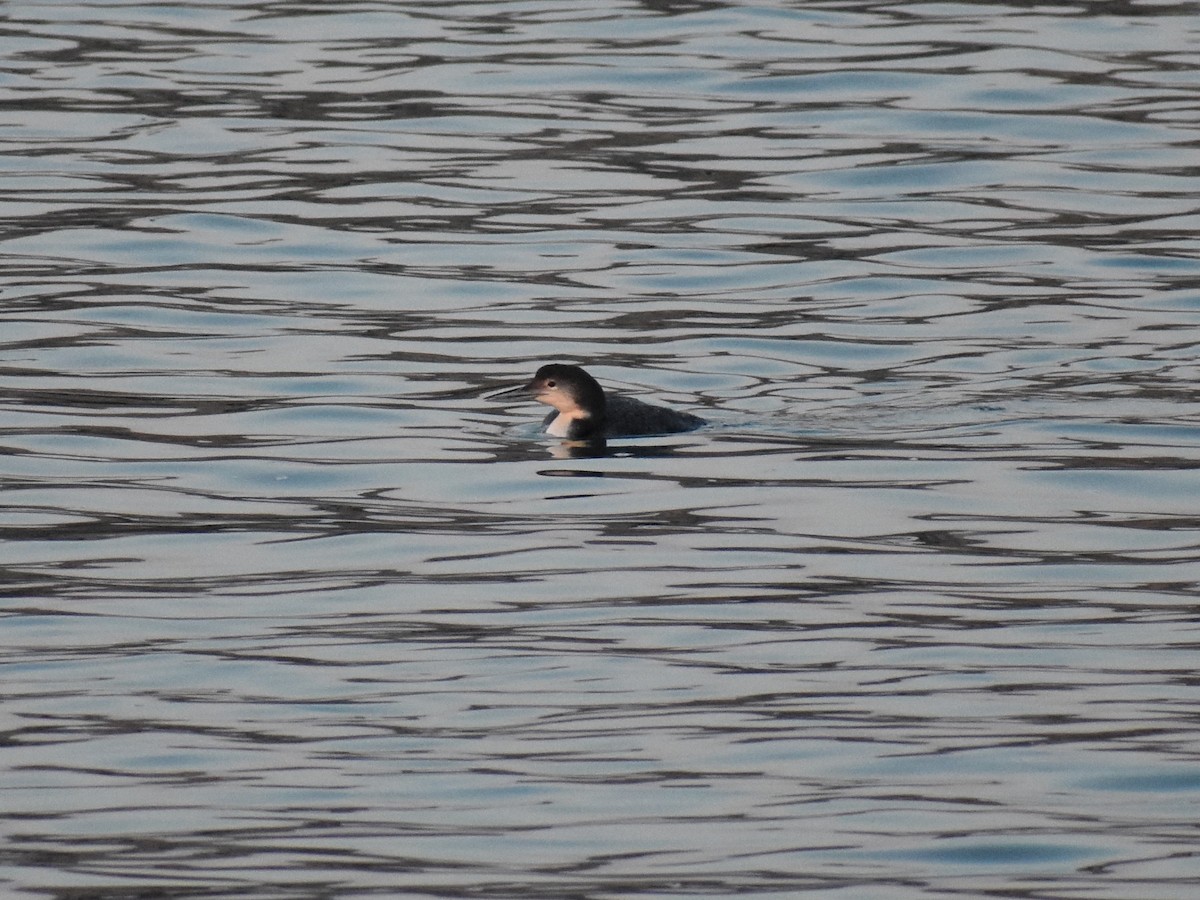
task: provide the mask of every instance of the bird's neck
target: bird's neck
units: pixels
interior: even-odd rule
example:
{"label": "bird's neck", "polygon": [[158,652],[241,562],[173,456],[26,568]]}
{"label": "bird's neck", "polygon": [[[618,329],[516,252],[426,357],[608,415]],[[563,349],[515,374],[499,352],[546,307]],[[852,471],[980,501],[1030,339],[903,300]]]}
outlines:
{"label": "bird's neck", "polygon": [[597,429],[598,422],[590,413],[578,408],[570,410],[560,410],[546,428],[546,433],[557,437],[571,439],[581,439],[592,435]]}

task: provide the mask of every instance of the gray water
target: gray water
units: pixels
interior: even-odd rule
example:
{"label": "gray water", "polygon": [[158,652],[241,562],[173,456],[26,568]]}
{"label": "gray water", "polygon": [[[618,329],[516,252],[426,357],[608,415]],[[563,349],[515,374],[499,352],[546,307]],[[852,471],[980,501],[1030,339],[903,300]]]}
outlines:
{"label": "gray water", "polygon": [[[278,2],[6,4],[0,35],[0,561],[4,602],[0,760],[0,890],[21,898],[694,897],[1192,898],[1200,894],[1200,410],[1199,21],[1194,4],[1112,3]],[[606,455],[580,458],[536,430],[544,407],[486,396],[553,360],[585,363],[607,387],[704,415],[712,424],[697,433],[611,443]]]}

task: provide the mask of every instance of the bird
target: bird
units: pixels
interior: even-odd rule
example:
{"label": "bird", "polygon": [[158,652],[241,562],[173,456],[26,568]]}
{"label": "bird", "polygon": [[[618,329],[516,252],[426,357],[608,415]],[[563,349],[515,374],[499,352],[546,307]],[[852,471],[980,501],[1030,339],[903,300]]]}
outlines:
{"label": "bird", "polygon": [[540,367],[529,383],[499,392],[496,397],[521,393],[529,394],[538,401],[555,408],[542,422],[546,433],[569,441],[601,442],[608,438],[660,435],[692,431],[706,424],[706,420],[689,413],[676,411],[617,394],[606,393],[599,383],[580,366],[566,364],[548,364]]}

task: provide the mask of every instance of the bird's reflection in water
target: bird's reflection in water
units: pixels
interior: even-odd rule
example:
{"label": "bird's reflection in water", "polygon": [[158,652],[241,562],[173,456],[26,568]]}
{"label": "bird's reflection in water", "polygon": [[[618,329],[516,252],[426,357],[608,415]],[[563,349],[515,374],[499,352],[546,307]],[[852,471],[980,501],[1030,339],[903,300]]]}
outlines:
{"label": "bird's reflection in water", "polygon": [[548,451],[553,458],[560,459],[582,459],[610,457],[637,458],[650,458],[675,456],[683,445],[656,443],[649,444],[625,443],[611,446],[605,441],[600,439],[585,441],[565,441],[548,446]]}
{"label": "bird's reflection in water", "polygon": [[577,459],[606,457],[610,455],[606,441],[602,440],[590,441],[564,441],[550,447],[550,454],[557,459]]}

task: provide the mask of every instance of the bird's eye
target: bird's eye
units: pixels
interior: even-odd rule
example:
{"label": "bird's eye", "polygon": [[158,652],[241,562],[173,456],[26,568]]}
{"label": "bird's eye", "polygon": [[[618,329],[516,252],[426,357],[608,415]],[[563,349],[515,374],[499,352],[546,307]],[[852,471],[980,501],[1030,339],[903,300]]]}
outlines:
{"label": "bird's eye", "polygon": [[548,380],[546,383],[548,387],[553,388],[556,386],[556,382],[553,380]]}

